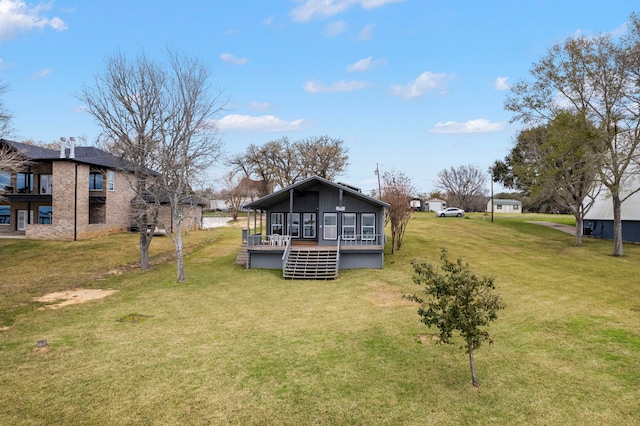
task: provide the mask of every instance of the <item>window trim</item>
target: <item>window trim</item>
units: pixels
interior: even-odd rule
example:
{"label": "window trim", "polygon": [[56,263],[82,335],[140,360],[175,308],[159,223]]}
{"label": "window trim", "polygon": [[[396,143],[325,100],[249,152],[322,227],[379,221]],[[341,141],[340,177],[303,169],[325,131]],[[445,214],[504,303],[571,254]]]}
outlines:
{"label": "window trim", "polygon": [[12,172],[5,170],[0,170],[0,189],[4,190],[7,187],[11,187]]}
{"label": "window trim", "polygon": [[[364,241],[372,241],[376,239],[376,213],[361,213],[361,239]],[[373,221],[372,225],[365,225],[365,217],[372,217]],[[365,229],[369,230],[369,228],[372,229],[370,233],[365,232]]]}
{"label": "window trim", "polygon": [[[53,210],[52,206],[38,206],[38,219],[37,223],[41,225],[52,225],[53,223]],[[41,214],[41,209],[44,208],[49,208],[50,210],[48,214],[48,217],[46,217],[49,221],[49,223],[44,222],[40,221],[43,216]]]}
{"label": "window trim", "polygon": [[[278,212],[273,212],[271,213],[270,224],[270,235],[283,235],[284,230],[285,228],[284,217],[284,213]],[[280,229],[280,233],[279,234],[275,232],[276,227]],[[275,219],[279,217],[279,221]]]}
{"label": "window trim", "polygon": [[39,177],[40,182],[39,183],[39,190],[40,194],[44,194],[49,195],[53,194],[53,175],[51,174],[40,174]]}
{"label": "window trim", "polygon": [[[89,191],[103,191],[104,189],[104,175],[102,172],[96,171],[90,171],[89,176]],[[100,181],[100,186],[98,189],[95,184],[99,181],[95,178],[100,175],[99,183]]]}
{"label": "window trim", "polygon": [[[16,191],[22,193],[29,192],[29,193],[33,191],[34,176],[33,172],[16,172]],[[20,179],[28,180],[27,186],[20,186]]]}
{"label": "window trim", "polygon": [[[290,235],[292,239],[293,238],[300,238],[300,213],[298,212],[293,212],[295,213],[287,214],[288,217],[291,216],[291,227],[289,227],[289,222],[287,219],[287,223],[288,235]],[[293,229],[297,229],[296,233],[293,232]],[[297,218],[297,223],[296,220],[296,216]]]}
{"label": "window trim", "polygon": [[[348,213],[343,213],[342,216],[341,239],[346,240],[356,240],[357,217],[356,213]],[[347,218],[353,218],[353,223],[348,225],[345,224]],[[350,235],[347,235],[346,230],[348,227],[352,231]]]}
{"label": "window trim", "polygon": [[0,205],[0,209],[8,209],[8,214],[6,215],[0,215],[0,218],[6,218],[6,219],[8,221],[4,222],[5,219],[2,219],[0,222],[0,226],[3,225],[10,225],[11,223],[11,216],[12,210],[10,205]]}
{"label": "window trim", "polygon": [[[329,212],[325,212],[323,215],[323,240],[337,240],[338,234],[338,228],[337,213]],[[329,218],[334,218],[334,224],[328,225],[326,220]],[[330,235],[328,232],[328,230],[334,230]]]}
{"label": "window trim", "polygon": [[115,189],[115,171],[111,170],[107,171],[107,190],[110,191],[114,191]]}
{"label": "window trim", "polygon": [[[313,212],[303,212],[302,220],[303,232],[303,239],[317,239],[317,229],[316,231],[317,223],[317,214]],[[307,225],[307,218],[313,221],[311,224]],[[307,230],[313,231],[309,234],[307,234]]]}

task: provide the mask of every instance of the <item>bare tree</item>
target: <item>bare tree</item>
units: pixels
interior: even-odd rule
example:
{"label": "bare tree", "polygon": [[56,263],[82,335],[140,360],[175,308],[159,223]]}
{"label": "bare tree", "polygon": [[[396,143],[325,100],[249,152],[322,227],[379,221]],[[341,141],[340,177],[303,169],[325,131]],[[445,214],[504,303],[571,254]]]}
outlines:
{"label": "bare tree", "polygon": [[242,178],[238,176],[238,173],[234,171],[228,171],[222,179],[223,188],[220,192],[220,198],[224,201],[232,216],[233,220],[237,219],[238,215],[242,208],[243,203],[245,199],[242,182]]}
{"label": "bare tree", "polygon": [[[122,158],[124,167],[132,171],[132,185],[136,193],[137,221],[140,225],[141,267],[148,267],[148,249],[152,236],[147,224],[162,225],[175,243],[179,281],[184,281],[183,240],[188,229],[183,224],[195,202],[192,189],[197,181],[203,177],[205,169],[215,162],[222,153],[222,146],[213,120],[224,104],[220,90],[212,90],[210,85],[211,71],[200,60],[166,49],[166,64],[158,63],[141,53],[132,62],[120,53],[108,59],[105,73],[97,76],[93,86],[84,88],[79,98],[86,103],[90,112],[101,127],[103,143]],[[159,208],[164,202],[170,206],[170,223],[160,223]]]}
{"label": "bare tree", "polygon": [[463,165],[456,168],[452,167],[441,171],[437,176],[435,183],[435,188],[447,194],[448,204],[456,204],[464,210],[470,210],[474,200],[485,195],[486,189],[487,177],[486,173],[476,166],[470,165]]}
{"label": "bare tree", "polygon": [[348,151],[343,145],[342,140],[325,136],[319,136],[291,142],[287,136],[271,141],[261,146],[253,144],[249,146],[244,154],[237,155],[230,160],[229,165],[236,170],[242,170],[247,177],[255,177],[262,180],[265,188],[273,189],[274,186],[282,188],[289,186],[305,178],[316,175],[331,180],[344,171],[348,162]]}
{"label": "bare tree", "polygon": [[332,180],[346,169],[348,162],[348,149],[344,147],[342,140],[324,135],[319,137],[313,137],[295,142],[295,147],[298,153],[300,172],[303,177],[318,176],[328,180]]}
{"label": "bare tree", "polygon": [[10,112],[5,108],[2,100],[2,96],[8,89],[8,84],[2,83],[0,86],[0,138],[4,138],[9,136],[12,132],[11,122],[12,116]]}
{"label": "bare tree", "polygon": [[403,237],[412,212],[410,203],[415,191],[410,179],[401,172],[397,171],[382,173],[382,195],[381,199],[390,205],[386,217],[386,221],[391,224],[392,238],[392,254],[401,249]]}

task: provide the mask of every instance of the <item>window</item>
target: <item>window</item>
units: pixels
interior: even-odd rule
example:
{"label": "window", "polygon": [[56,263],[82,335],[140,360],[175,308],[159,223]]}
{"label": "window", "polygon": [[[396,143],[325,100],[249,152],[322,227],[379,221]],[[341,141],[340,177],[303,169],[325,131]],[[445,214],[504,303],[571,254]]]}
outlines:
{"label": "window", "polygon": [[31,192],[33,189],[33,173],[23,172],[19,172],[16,176],[16,186],[17,192],[22,193]]}
{"label": "window", "polygon": [[0,189],[6,189],[4,188],[11,185],[11,173],[7,171],[0,171]]}
{"label": "window", "polygon": [[364,213],[361,215],[362,239],[363,240],[371,241],[376,239],[375,232],[375,213]]}
{"label": "window", "polygon": [[502,206],[503,205],[499,204],[495,206],[496,208],[496,210],[502,210]]}
{"label": "window", "polygon": [[11,213],[11,209],[10,206],[0,206],[0,225],[6,225],[10,224]]}
{"label": "window", "polygon": [[48,225],[52,224],[52,207],[50,206],[40,206],[38,209],[38,224],[43,224]]}
{"label": "window", "polygon": [[343,213],[342,218],[342,238],[346,240],[355,240],[356,220],[356,213]]}
{"label": "window", "polygon": [[323,238],[326,240],[333,240],[337,239],[337,213],[324,213],[324,229]]}
{"label": "window", "polygon": [[303,213],[303,237],[312,239],[316,238],[316,213]]}
{"label": "window", "polygon": [[106,223],[106,205],[103,203],[89,203],[89,224],[102,224]]}
{"label": "window", "polygon": [[514,212],[516,210],[519,210],[519,206],[518,205],[514,205],[513,208]]}
{"label": "window", "polygon": [[113,171],[108,171],[107,174],[107,181],[108,179],[107,187],[108,191],[114,191],[115,187],[115,172]]}
{"label": "window", "polygon": [[271,216],[271,235],[283,235],[284,223],[284,213],[272,213]]}
{"label": "window", "polygon": [[291,219],[291,226],[289,229],[288,234],[293,238],[299,238],[300,236],[300,213],[292,213],[290,217]]}
{"label": "window", "polygon": [[103,190],[103,174],[99,172],[90,172],[89,177],[89,190],[99,191]]}
{"label": "window", "polygon": [[40,188],[39,192],[42,194],[52,194],[52,187],[53,183],[51,174],[41,174],[40,177]]}

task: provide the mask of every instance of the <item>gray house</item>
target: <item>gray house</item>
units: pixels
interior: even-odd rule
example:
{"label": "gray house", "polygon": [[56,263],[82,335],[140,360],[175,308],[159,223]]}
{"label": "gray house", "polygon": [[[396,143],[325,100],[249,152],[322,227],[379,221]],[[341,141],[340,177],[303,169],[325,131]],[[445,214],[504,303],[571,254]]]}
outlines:
{"label": "gray house", "polygon": [[243,206],[248,210],[247,228],[243,233],[243,239],[246,243],[245,268],[257,268],[282,269],[284,278],[296,278],[325,279],[336,278],[340,269],[383,268],[385,237],[384,233],[385,213],[389,204],[365,195],[356,188],[314,176]]}

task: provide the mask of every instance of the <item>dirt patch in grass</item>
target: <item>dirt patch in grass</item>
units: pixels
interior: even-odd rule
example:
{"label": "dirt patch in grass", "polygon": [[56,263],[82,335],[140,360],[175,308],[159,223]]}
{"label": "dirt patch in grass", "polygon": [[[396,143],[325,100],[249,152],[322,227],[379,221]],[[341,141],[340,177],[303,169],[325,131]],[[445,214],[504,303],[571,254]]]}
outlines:
{"label": "dirt patch in grass", "polygon": [[368,282],[371,291],[363,296],[368,301],[379,307],[386,307],[403,306],[414,305],[414,303],[408,300],[402,298],[402,294],[387,283],[383,281]]}
{"label": "dirt patch in grass", "polygon": [[57,309],[66,306],[83,303],[92,300],[101,299],[113,294],[118,290],[106,289],[88,289],[78,288],[75,289],[51,293],[40,297],[33,298],[34,301],[45,303],[51,303],[38,309],[40,310],[47,309]]}

